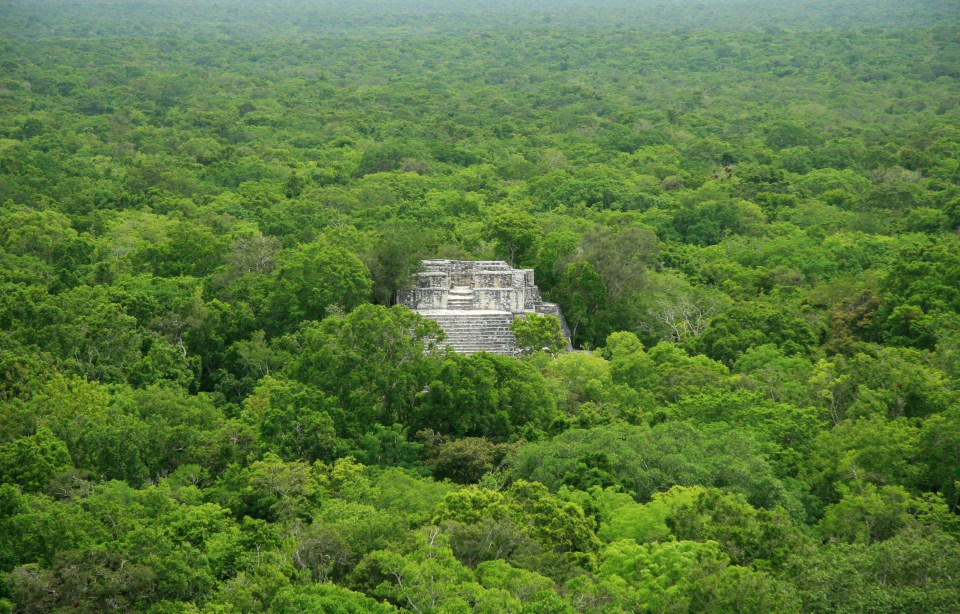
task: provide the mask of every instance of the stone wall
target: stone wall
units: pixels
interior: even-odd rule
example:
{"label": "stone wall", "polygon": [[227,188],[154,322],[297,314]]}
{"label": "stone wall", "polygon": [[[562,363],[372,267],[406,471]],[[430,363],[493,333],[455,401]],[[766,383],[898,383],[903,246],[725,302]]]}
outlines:
{"label": "stone wall", "polygon": [[533,269],[513,269],[504,261],[423,260],[423,272],[418,274],[412,288],[399,296],[399,302],[429,318],[438,322],[447,334],[449,344],[459,351],[467,353],[482,351],[505,354],[516,354],[516,344],[508,325],[512,319],[528,313],[548,314],[558,317],[569,346],[570,334],[559,308],[556,304],[543,302],[534,280]]}

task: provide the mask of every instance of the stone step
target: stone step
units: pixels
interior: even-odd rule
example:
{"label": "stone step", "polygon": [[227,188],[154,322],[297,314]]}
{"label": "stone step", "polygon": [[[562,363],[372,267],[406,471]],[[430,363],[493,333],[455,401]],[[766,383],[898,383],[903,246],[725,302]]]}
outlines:
{"label": "stone step", "polygon": [[487,330],[496,328],[501,329],[509,329],[509,325],[505,323],[464,322],[456,322],[448,320],[437,321],[442,327],[446,327],[460,331],[466,331],[478,329],[482,329]]}
{"label": "stone step", "polygon": [[[423,314],[427,317],[437,322],[445,331],[447,338],[444,343],[451,346],[458,352],[469,354],[483,351],[499,354],[515,354],[515,340],[509,325],[513,318],[512,314],[504,313],[476,314],[449,313]],[[454,305],[460,301],[452,300]]]}
{"label": "stone step", "polygon": [[450,290],[448,295],[447,308],[455,310],[469,310],[473,305],[473,289],[463,286],[456,286]]}
{"label": "stone step", "polygon": [[442,328],[448,332],[452,332],[465,335],[477,331],[482,331],[486,334],[499,332],[507,334],[510,330],[509,327],[496,327],[474,326],[468,327],[452,326],[442,323],[438,323]]}
{"label": "stone step", "polygon": [[442,327],[447,334],[448,338],[460,338],[464,339],[473,338],[481,339],[489,337],[510,337],[513,333],[508,329],[482,329],[460,330]]}
{"label": "stone step", "polygon": [[468,332],[472,330],[509,330],[509,326],[504,324],[490,325],[483,323],[456,323],[448,321],[438,321],[441,327],[459,332]]}
{"label": "stone step", "polygon": [[476,312],[462,314],[458,313],[456,314],[441,312],[427,312],[422,314],[426,317],[441,319],[456,319],[457,321],[474,320],[490,322],[501,321],[509,321],[513,318],[512,314],[503,312],[495,312],[488,314],[481,312]]}
{"label": "stone step", "polygon": [[512,339],[512,335],[505,331],[499,332],[493,332],[491,331],[484,334],[476,335],[450,335],[448,332],[448,342],[477,343],[486,343],[494,341],[508,341]]}
{"label": "stone step", "polygon": [[512,337],[512,332],[508,330],[497,330],[483,329],[467,331],[458,330],[443,328],[447,335],[448,339],[476,339],[481,340],[491,338],[508,338]]}

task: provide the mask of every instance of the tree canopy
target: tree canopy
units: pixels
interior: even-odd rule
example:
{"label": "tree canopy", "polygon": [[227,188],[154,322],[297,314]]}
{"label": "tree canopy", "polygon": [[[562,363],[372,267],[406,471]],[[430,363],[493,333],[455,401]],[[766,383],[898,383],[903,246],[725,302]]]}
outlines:
{"label": "tree canopy", "polygon": [[[157,614],[251,612],[956,612],[960,610],[960,28],[955,0],[773,1],[548,0],[253,1],[11,0],[0,14],[0,613],[121,611]],[[560,305],[573,345],[568,352],[559,319],[534,313],[513,321],[518,355],[456,354],[436,323],[396,303],[423,258],[502,259],[533,270],[543,299]]]}

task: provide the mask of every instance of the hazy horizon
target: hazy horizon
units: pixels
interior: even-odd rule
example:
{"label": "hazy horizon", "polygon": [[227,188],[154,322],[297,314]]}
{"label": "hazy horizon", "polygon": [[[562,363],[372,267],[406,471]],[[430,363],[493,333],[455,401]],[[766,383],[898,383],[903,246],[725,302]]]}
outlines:
{"label": "hazy horizon", "polygon": [[922,0],[903,2],[892,0],[855,1],[803,0],[796,2],[776,2],[768,0],[550,0],[543,2],[496,0],[399,0],[387,2],[380,0],[276,0],[264,3],[247,0],[92,0],[6,0],[0,15],[0,29],[7,37],[20,39],[58,37],[92,38],[116,36],[188,35],[275,36],[413,34],[451,34],[492,29],[571,27],[627,27],[663,30],[698,28],[728,30],[775,28],[808,30],[826,28],[854,29],[946,26],[958,20],[960,11],[952,0]]}

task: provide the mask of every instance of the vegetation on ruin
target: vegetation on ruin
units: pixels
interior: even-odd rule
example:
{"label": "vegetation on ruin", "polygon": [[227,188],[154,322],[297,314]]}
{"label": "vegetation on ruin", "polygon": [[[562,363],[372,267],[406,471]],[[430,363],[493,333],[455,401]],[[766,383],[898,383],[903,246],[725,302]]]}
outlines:
{"label": "vegetation on ruin", "polygon": [[[960,20],[954,0],[653,1],[359,0],[192,0],[4,0],[0,19],[0,613],[139,611],[155,614],[257,612],[957,612],[960,608]],[[579,352],[562,352],[549,320],[517,321],[523,356],[457,355],[444,348],[436,324],[392,303],[423,257],[505,260],[534,270],[544,299],[560,303]]]}

